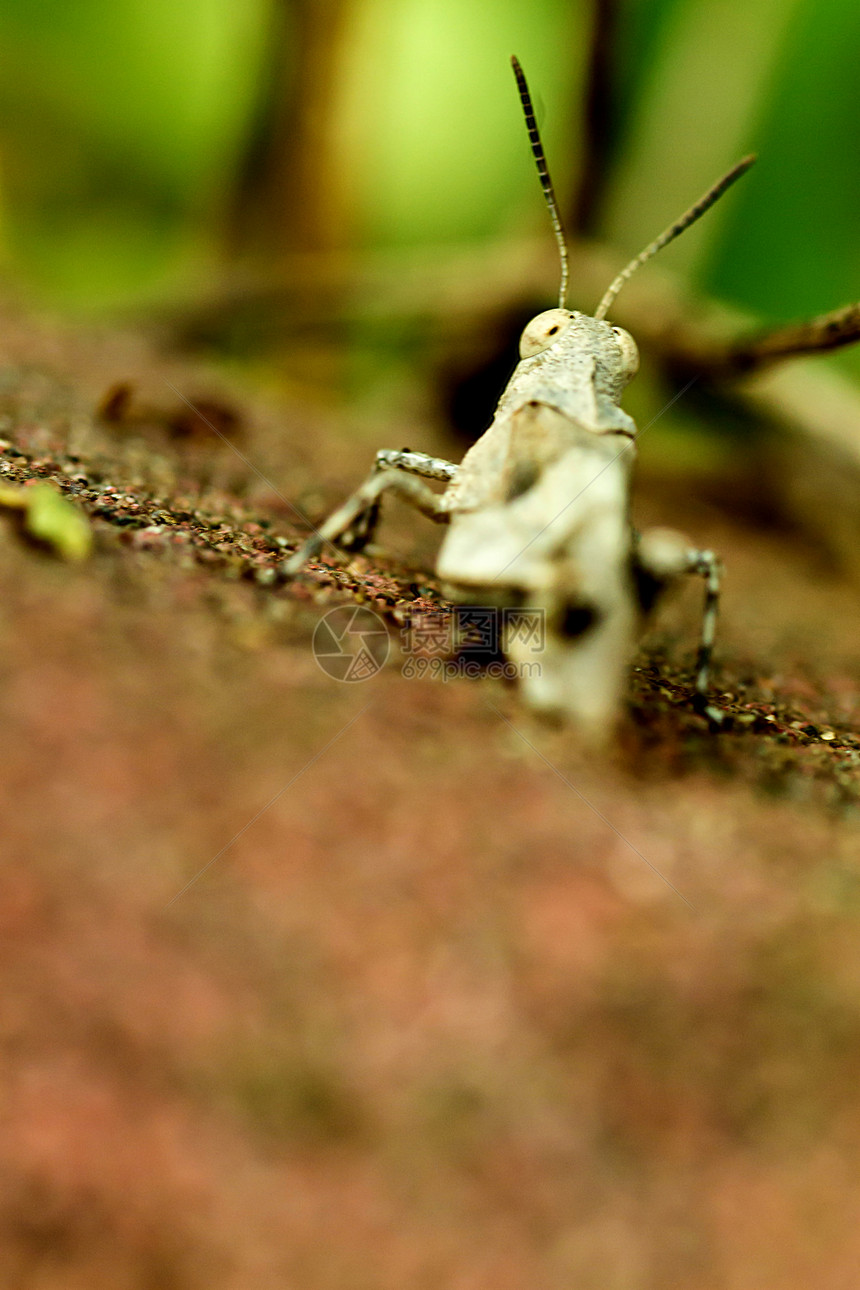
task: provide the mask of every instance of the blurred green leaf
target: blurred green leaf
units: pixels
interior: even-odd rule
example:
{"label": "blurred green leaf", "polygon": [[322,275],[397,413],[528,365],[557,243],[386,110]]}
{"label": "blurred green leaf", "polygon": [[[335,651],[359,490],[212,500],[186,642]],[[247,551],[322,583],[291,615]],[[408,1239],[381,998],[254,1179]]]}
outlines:
{"label": "blurred green leaf", "polygon": [[188,223],[196,217],[200,236],[218,212],[243,146],[248,117],[254,101],[270,0],[250,0],[235,6],[228,0],[191,0],[180,6],[164,0],[83,0],[73,5],[52,6],[41,0],[8,0],[0,13],[0,38],[5,54],[0,91],[3,161],[4,232],[13,261],[54,298],[99,299],[127,291],[135,280],[159,275],[181,247],[188,249]]}
{"label": "blurred green leaf", "polygon": [[25,530],[34,538],[48,545],[63,559],[75,562],[88,558],[92,548],[92,533],[88,519],[50,484],[46,482],[20,488],[5,486],[0,487],[0,507],[22,512]]}
{"label": "blurred green leaf", "polygon": [[749,133],[761,155],[758,169],[739,190],[736,202],[730,207],[703,285],[714,293],[735,300],[774,320],[825,312],[860,297],[860,241],[857,236],[860,201],[860,77],[857,70],[860,45],[860,9],[855,0],[804,0],[791,26],[769,89]]}
{"label": "blurred green leaf", "polygon": [[[0,12],[0,40],[6,56],[0,91],[1,190],[6,262],[54,300],[96,304],[159,293],[206,270],[227,244],[225,213],[237,198],[237,177],[249,171],[275,63],[288,84],[302,57],[298,0],[186,0],[85,0],[55,7],[44,0],[7,0]],[[666,255],[668,264],[697,286],[775,320],[822,311],[859,296],[860,246],[855,235],[860,183],[858,152],[860,8],[851,0],[619,0],[616,56],[618,133],[604,162],[609,187],[604,235],[623,252],[636,252],[747,149],[760,151],[759,167]],[[519,55],[529,79],[561,203],[578,182],[583,84],[593,8],[552,0],[492,10],[478,0],[353,0],[344,32],[332,35],[333,93],[321,121],[305,110],[302,127],[336,179],[343,246],[357,248],[477,241],[547,227],[508,63],[511,52]],[[297,142],[288,129],[276,143],[288,158]],[[277,14],[286,45],[271,41]],[[839,361],[860,366],[853,353]]]}

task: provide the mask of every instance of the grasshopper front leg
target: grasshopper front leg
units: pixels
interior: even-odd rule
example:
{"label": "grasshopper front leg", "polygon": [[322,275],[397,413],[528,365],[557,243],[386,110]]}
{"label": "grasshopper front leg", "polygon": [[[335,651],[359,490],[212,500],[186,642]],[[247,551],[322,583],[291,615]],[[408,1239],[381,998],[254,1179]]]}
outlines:
{"label": "grasshopper front leg", "polygon": [[[447,483],[454,479],[458,466],[446,460],[408,449],[397,450],[379,450],[376,455],[373,473],[386,469],[400,471],[406,474]],[[359,514],[338,542],[343,549],[353,552],[360,552],[372,541],[380,519],[381,499],[377,498],[372,504]]]}
{"label": "grasshopper front leg", "polygon": [[[296,577],[308,561],[316,557],[327,542],[344,549],[360,549],[369,540],[378,515],[379,505],[383,493],[392,492],[435,522],[447,523],[450,515],[442,508],[441,497],[415,476],[419,471],[412,465],[413,473],[401,473],[409,470],[410,466],[382,461],[380,453],[372,471],[363,483],[281,567],[281,577],[286,580]],[[456,469],[451,463],[439,463],[439,459],[427,458],[434,468],[440,464]],[[416,459],[424,454],[407,454]],[[434,472],[429,478],[439,478]]]}

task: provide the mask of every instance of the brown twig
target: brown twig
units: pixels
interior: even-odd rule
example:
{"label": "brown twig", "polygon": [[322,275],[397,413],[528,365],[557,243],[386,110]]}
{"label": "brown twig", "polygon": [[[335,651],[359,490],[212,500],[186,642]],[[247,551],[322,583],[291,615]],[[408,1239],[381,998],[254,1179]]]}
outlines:
{"label": "brown twig", "polygon": [[699,359],[709,375],[722,377],[746,374],[790,357],[835,349],[860,340],[860,303],[854,303],[815,318],[772,330],[765,331],[730,343],[721,350],[717,348],[710,354],[704,349]]}
{"label": "brown twig", "polygon": [[[222,345],[240,320],[247,320],[250,333],[259,345],[289,345],[296,335],[338,336],[353,320],[422,318],[428,329],[428,346],[435,335],[442,347],[468,347],[470,336],[487,336],[487,317],[505,317],[527,305],[537,311],[541,302],[534,290],[535,281],[551,281],[554,270],[551,242],[520,238],[477,252],[472,248],[433,257],[365,256],[359,265],[350,257],[321,254],[285,258],[271,267],[265,280],[254,274],[225,279],[211,288],[208,298],[164,306],[157,319],[162,337],[177,345]],[[656,280],[643,275],[620,296],[613,321],[627,328],[657,361],[683,378],[696,373],[719,383],[769,369],[796,356],[834,349],[860,340],[860,303],[848,305],[814,319],[764,331],[751,331],[749,316],[710,303],[698,302],[694,311],[664,270]],[[574,306],[587,308],[604,287],[617,257],[604,245],[576,241],[570,246],[571,278],[578,288]]]}

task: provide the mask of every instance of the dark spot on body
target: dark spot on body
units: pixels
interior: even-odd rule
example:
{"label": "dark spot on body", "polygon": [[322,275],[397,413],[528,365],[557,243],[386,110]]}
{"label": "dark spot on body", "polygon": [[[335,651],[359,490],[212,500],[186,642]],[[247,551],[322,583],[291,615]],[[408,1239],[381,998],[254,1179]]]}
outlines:
{"label": "dark spot on body", "polygon": [[646,615],[650,614],[665,588],[666,584],[665,580],[657,578],[634,559],[632,563],[632,572],[635,595],[641,610]]}
{"label": "dark spot on body", "polygon": [[566,639],[572,640],[582,636],[595,625],[598,619],[598,612],[593,606],[579,604],[566,606],[558,627],[559,633]]}
{"label": "dark spot on body", "polygon": [[540,475],[540,469],[537,463],[532,460],[524,460],[516,464],[511,471],[505,499],[511,501],[528,492],[537,481]]}

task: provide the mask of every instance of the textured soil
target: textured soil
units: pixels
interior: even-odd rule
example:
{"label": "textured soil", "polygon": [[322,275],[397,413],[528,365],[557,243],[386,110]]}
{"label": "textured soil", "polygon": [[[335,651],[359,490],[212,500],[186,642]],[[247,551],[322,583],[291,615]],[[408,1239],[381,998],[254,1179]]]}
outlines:
{"label": "textured soil", "polygon": [[[7,316],[0,376],[0,483],[51,479],[91,517],[96,550],[77,565],[28,540],[13,514],[0,513],[0,718],[3,737],[0,944],[4,1052],[0,1154],[0,1284],[27,1290],[260,1290],[437,1290],[629,1290],[849,1287],[860,1262],[860,1101],[860,614],[856,591],[797,534],[770,531],[650,475],[637,500],[641,520],[673,523],[721,552],[729,569],[713,694],[727,720],[717,734],[691,709],[690,675],[700,592],[691,588],[666,609],[631,670],[629,701],[617,740],[599,753],[529,715],[502,679],[407,680],[397,634],[411,608],[445,610],[432,569],[433,533],[401,517],[381,530],[380,550],[339,566],[323,559],[292,587],[278,581],[277,564],[305,530],[293,507],[317,521],[365,472],[373,446],[402,446],[403,428],[353,435],[347,416],[154,351],[135,335],[69,333]],[[323,611],[340,604],[369,606],[389,624],[393,652],[379,675],[356,685],[333,681],[314,661],[310,639]],[[409,430],[411,444],[451,453],[431,426]]]}

